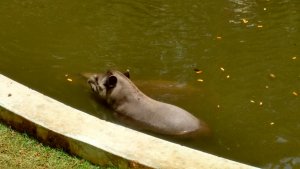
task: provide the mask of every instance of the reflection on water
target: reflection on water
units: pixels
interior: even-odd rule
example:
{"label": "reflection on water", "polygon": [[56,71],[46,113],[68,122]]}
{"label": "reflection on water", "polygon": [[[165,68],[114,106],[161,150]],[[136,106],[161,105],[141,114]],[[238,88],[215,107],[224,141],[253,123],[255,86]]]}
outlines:
{"label": "reflection on water", "polygon": [[[300,132],[299,113],[300,90],[299,86],[300,76],[300,51],[299,47],[300,27],[300,0],[258,1],[253,0],[203,1],[190,0],[182,1],[156,0],[152,1],[138,0],[90,0],[82,2],[67,0],[40,1],[36,0],[20,1],[1,0],[0,5],[0,72],[52,97],[67,104],[107,120],[112,120],[111,111],[91,97],[89,88],[79,74],[83,72],[101,72],[113,68],[123,70],[130,69],[132,80],[147,94],[156,99],[175,104],[186,109],[209,124],[214,132],[214,137],[208,140],[179,140],[166,138],[184,145],[243,162],[268,168],[295,167],[299,166]],[[173,89],[169,84],[181,84]],[[193,69],[202,71],[196,74]]]}
{"label": "reflection on water", "polygon": [[277,163],[279,164],[274,163],[276,164],[268,164],[263,168],[270,169],[289,169],[296,168],[300,167],[300,157],[287,157],[282,159]]}
{"label": "reflection on water", "polygon": [[253,8],[258,5],[257,4],[256,1],[252,0],[230,0],[228,1],[232,2],[232,7],[229,9],[233,9],[233,12],[237,14],[239,16],[243,14],[250,14],[255,15]]}

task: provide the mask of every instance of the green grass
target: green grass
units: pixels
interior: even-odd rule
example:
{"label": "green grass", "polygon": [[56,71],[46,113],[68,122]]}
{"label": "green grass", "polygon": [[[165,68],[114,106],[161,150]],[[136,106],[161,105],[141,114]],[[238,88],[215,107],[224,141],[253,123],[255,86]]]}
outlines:
{"label": "green grass", "polygon": [[78,168],[83,169],[99,169],[106,168],[113,169],[116,167],[100,167],[92,164],[82,159],[76,158],[78,157],[71,156],[66,153],[62,151],[57,149],[51,148],[40,143],[34,139],[24,134],[19,133],[4,125],[0,122],[0,168],[13,168],[28,169],[26,168],[37,169],[51,168],[60,169]]}

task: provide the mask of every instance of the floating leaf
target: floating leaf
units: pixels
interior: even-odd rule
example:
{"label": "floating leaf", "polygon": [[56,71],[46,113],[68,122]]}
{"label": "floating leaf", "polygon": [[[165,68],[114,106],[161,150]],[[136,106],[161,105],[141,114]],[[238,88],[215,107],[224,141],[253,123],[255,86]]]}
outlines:
{"label": "floating leaf", "polygon": [[294,91],[292,93],[294,96],[298,96],[298,93],[295,91]]}
{"label": "floating leaf", "polygon": [[203,72],[203,71],[199,69],[195,68],[194,67],[194,71],[198,74],[204,73]]}
{"label": "floating leaf", "polygon": [[243,23],[248,23],[248,20],[244,19],[242,19]]}
{"label": "floating leaf", "polygon": [[276,78],[276,77],[272,72],[269,76],[272,78]]}

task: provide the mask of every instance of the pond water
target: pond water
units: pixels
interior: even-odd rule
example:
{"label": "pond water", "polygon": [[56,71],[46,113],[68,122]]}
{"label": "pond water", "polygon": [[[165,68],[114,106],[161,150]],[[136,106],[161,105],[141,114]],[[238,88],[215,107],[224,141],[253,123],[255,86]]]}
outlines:
{"label": "pond water", "polygon": [[[89,0],[83,1],[59,0],[0,0],[0,73],[1,73],[47,95],[74,107],[106,120],[112,120],[111,111],[92,98],[89,88],[79,74],[83,72],[101,72],[111,69],[125,70],[130,69],[132,80],[140,83],[140,88],[153,98],[174,104],[186,109],[209,124],[213,131],[213,137],[209,139],[179,140],[172,138],[164,138],[193,148],[252,165],[267,168],[295,168],[300,167],[300,44],[300,0],[217,0],[213,1],[209,0],[200,1],[194,0],[181,1],[177,0]],[[181,89],[173,88],[171,84],[177,84]],[[197,74],[194,69],[200,70]]]}

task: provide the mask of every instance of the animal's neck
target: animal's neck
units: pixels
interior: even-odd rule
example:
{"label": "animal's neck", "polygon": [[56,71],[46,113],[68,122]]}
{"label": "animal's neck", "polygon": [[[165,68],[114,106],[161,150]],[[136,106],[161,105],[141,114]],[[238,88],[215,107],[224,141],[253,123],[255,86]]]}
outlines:
{"label": "animal's neck", "polygon": [[130,99],[138,99],[140,97],[148,97],[140,91],[135,85],[133,82],[128,79],[122,79],[120,82],[120,86],[123,88],[120,90],[124,91],[124,93],[127,97],[131,96],[134,97]]}
{"label": "animal's neck", "polygon": [[117,73],[113,73],[117,76],[118,80],[117,85],[113,88],[111,92],[107,98],[107,102],[112,105],[113,105],[114,108],[118,107],[124,104],[131,103],[139,104],[140,103],[145,100],[146,100],[150,99],[138,89],[135,85],[135,84],[122,74]]}

